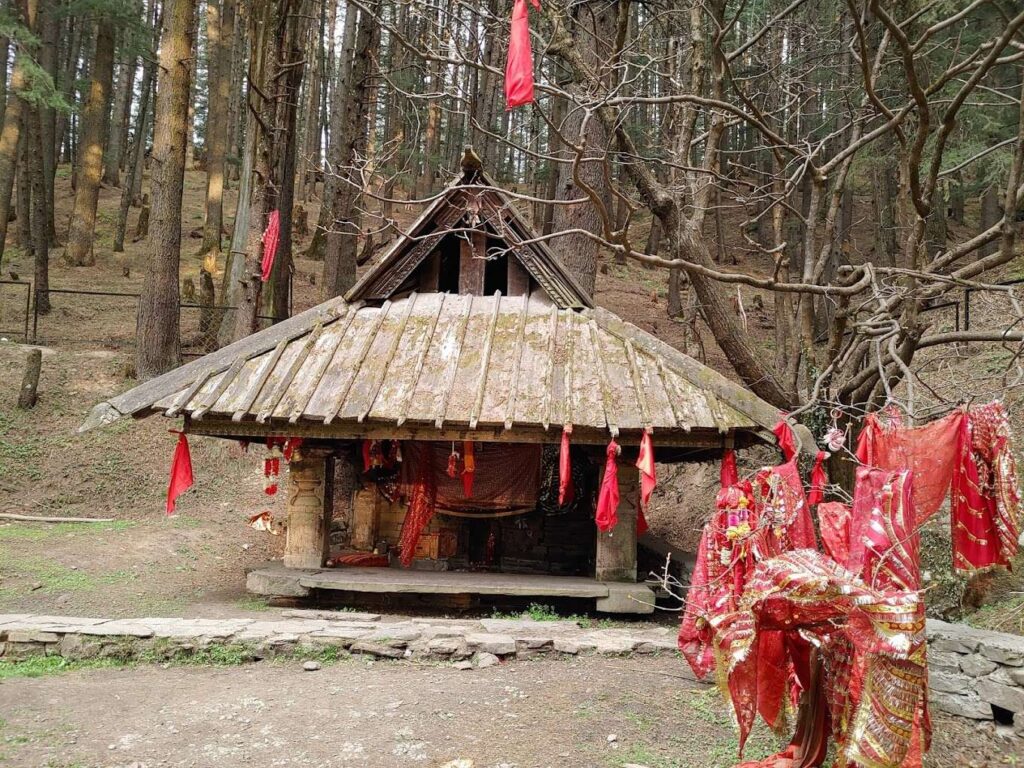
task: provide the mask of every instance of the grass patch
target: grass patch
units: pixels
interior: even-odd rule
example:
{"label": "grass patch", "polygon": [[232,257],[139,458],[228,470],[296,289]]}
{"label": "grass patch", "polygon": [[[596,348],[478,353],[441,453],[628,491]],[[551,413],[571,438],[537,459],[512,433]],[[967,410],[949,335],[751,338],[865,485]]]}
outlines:
{"label": "grass patch", "polygon": [[38,541],[61,536],[90,535],[121,532],[132,527],[135,523],[128,521],[116,521],[108,524],[84,523],[16,523],[0,527],[0,541],[12,541],[16,540],[31,541]]}
{"label": "grass patch", "polygon": [[271,607],[267,598],[252,595],[248,595],[236,601],[236,605],[243,610],[257,612],[264,612],[270,610]]}
{"label": "grass patch", "polygon": [[121,660],[110,658],[82,660],[69,660],[56,656],[33,656],[28,658],[11,661],[0,660],[0,680],[19,678],[36,678],[60,674],[77,670],[119,667],[125,665]]}
{"label": "grass patch", "polygon": [[10,575],[17,574],[29,581],[41,584],[38,589],[44,592],[87,591],[95,590],[105,586],[127,583],[136,577],[131,572],[122,570],[101,574],[96,574],[74,569],[54,563],[41,557],[8,558],[0,569],[0,574]]}
{"label": "grass patch", "polygon": [[490,618],[508,620],[530,620],[539,622],[570,621],[576,622],[581,628],[610,628],[616,626],[613,619],[594,619],[588,616],[579,614],[559,614],[553,606],[535,603],[531,603],[524,611],[517,613],[505,613],[495,610],[490,614]]}

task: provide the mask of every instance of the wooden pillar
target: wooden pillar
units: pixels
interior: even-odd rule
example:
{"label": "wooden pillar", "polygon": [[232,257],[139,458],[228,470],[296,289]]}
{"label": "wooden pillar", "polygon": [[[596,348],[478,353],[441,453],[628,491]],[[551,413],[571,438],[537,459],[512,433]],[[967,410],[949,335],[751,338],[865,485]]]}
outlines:
{"label": "wooden pillar", "polygon": [[287,528],[283,565],[288,568],[320,568],[325,564],[329,551],[330,522],[332,515],[332,504],[331,481],[333,472],[332,459],[329,451],[321,449],[307,449],[299,448],[293,456],[288,468]]}
{"label": "wooden pillar", "polygon": [[460,236],[460,257],[459,294],[483,296],[486,259],[486,232],[475,230],[468,234],[468,240]]}
{"label": "wooden pillar", "polygon": [[595,577],[599,581],[635,582],[637,575],[637,544],[636,531],[639,478],[638,469],[630,462],[620,462],[617,468],[620,500],[617,510],[618,524],[608,533],[597,531],[597,539]]}

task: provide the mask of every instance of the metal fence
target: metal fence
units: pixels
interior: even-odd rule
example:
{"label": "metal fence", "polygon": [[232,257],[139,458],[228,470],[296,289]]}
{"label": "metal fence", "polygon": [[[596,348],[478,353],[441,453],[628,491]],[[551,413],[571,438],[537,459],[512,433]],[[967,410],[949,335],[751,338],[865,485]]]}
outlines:
{"label": "metal fence", "polygon": [[[0,336],[25,342],[65,348],[122,350],[134,348],[140,293],[63,288],[51,288],[35,291],[29,281],[1,280],[0,285]],[[216,348],[216,336],[223,314],[236,307],[179,302],[179,324],[183,357],[197,357]],[[267,315],[257,315],[259,327],[268,327],[276,318]],[[41,311],[46,302],[39,301],[44,295],[49,301],[49,312]],[[125,314],[130,314],[131,321],[126,322]]]}

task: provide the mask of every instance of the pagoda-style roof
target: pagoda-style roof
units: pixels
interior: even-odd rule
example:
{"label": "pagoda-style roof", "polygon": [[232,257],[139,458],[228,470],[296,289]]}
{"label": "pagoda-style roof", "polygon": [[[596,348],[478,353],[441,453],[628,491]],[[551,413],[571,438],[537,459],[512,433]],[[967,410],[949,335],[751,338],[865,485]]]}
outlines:
{"label": "pagoda-style roof", "polygon": [[557,442],[563,426],[572,425],[574,443],[604,444],[612,435],[633,443],[645,428],[653,431],[657,446],[720,447],[727,435],[741,443],[770,438],[779,411],[736,383],[603,309],[572,310],[555,306],[544,296],[479,296],[439,293],[414,294],[376,306],[336,298],[147,382],[95,407],[83,430],[127,416],[185,416],[188,431],[227,437],[290,435],[342,439],[377,437]]}

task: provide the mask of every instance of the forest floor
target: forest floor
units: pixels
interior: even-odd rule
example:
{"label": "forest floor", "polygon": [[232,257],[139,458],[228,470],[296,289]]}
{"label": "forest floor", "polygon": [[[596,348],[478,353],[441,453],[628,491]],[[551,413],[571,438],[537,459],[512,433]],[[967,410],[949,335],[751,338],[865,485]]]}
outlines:
{"label": "forest floor", "polygon": [[[0,681],[0,693],[5,703],[0,721],[0,765],[16,768],[155,768],[159,766],[362,766],[374,768],[416,765],[432,768],[726,768],[734,764],[738,743],[723,700],[716,689],[679,678],[678,659],[668,657],[610,660],[589,657],[565,660],[516,661],[483,669],[459,672],[450,665],[368,661],[355,657],[324,664],[319,672],[303,672],[300,660],[265,662],[230,667],[148,666],[78,670],[34,679],[16,678]],[[996,736],[990,724],[980,726],[938,714],[932,751],[924,763],[930,768],[991,768],[1023,764],[1017,746]],[[779,739],[761,725],[750,737],[745,755],[749,760],[767,756],[780,748]]]}

